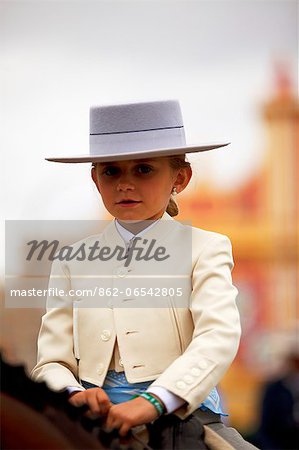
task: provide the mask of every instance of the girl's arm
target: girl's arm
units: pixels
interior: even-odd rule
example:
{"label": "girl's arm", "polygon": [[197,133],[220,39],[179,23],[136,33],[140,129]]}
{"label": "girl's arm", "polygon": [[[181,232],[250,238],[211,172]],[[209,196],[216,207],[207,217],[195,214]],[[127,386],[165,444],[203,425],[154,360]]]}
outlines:
{"label": "girl's arm", "polygon": [[66,265],[57,260],[52,263],[51,275],[49,282],[49,288],[54,287],[53,292],[60,292],[62,295],[47,298],[47,311],[42,319],[42,323],[38,339],[38,350],[37,363],[32,371],[31,376],[37,381],[45,381],[50,388],[54,390],[62,390],[69,386],[73,386],[83,389],[78,380],[78,375],[77,360],[75,357],[73,349],[73,308],[71,297],[68,297],[68,292],[70,288],[70,279]]}

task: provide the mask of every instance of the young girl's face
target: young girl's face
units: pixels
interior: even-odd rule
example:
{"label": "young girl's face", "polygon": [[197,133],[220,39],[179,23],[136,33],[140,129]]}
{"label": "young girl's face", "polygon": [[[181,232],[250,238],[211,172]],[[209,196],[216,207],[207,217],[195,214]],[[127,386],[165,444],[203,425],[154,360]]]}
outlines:
{"label": "young girl's face", "polygon": [[177,192],[181,191],[185,188],[189,181],[191,176],[191,169],[187,168],[175,169],[171,168],[169,158],[160,158],[132,160],[103,163],[99,163],[92,170],[92,177],[102,197],[105,206],[111,215],[121,220],[139,220],[156,219],[162,216],[167,207],[173,187],[177,187]]}

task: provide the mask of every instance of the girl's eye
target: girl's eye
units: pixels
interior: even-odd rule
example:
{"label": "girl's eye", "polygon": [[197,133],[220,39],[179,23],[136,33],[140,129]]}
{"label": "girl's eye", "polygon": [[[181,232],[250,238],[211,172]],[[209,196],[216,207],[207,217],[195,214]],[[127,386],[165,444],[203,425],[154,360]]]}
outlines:
{"label": "girl's eye", "polygon": [[104,168],[102,174],[109,176],[113,176],[118,174],[119,172],[119,168],[115,166],[108,166]]}
{"label": "girl's eye", "polygon": [[144,164],[140,165],[138,165],[137,168],[137,172],[142,174],[146,174],[151,172],[153,170],[151,166]]}

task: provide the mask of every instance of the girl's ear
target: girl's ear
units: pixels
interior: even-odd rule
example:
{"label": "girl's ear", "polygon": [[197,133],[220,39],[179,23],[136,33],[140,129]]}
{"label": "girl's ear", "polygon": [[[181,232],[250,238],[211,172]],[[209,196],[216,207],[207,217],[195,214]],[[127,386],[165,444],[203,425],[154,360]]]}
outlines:
{"label": "girl's ear", "polygon": [[180,168],[173,186],[176,187],[177,193],[179,193],[183,191],[187,186],[192,176],[192,171],[191,166],[186,167]]}

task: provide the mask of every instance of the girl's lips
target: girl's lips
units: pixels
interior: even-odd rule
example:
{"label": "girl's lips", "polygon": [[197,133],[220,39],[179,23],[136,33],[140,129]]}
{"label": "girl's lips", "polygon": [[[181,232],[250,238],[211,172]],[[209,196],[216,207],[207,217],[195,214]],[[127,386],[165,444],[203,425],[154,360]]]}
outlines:
{"label": "girl's lips", "polygon": [[128,200],[124,200],[122,201],[117,203],[117,205],[119,205],[123,207],[133,207],[141,203],[141,201]]}

